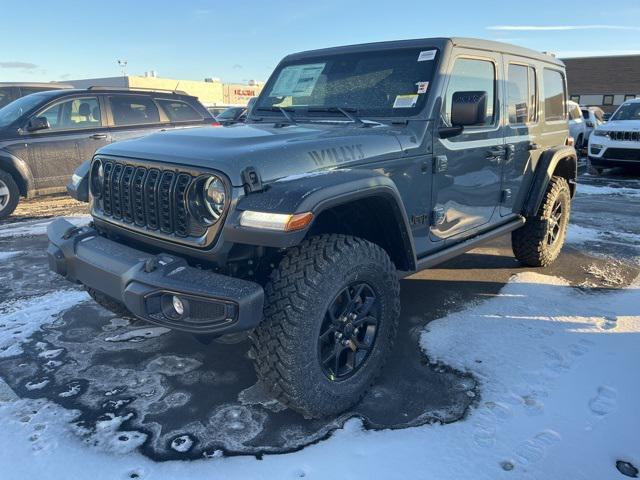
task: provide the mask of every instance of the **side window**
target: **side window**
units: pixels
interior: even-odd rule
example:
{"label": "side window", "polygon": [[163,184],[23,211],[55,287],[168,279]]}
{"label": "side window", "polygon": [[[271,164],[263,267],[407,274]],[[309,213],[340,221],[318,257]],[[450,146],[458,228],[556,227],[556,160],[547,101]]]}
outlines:
{"label": "side window", "polygon": [[89,128],[93,128],[101,126],[101,113],[99,103],[97,97],[84,97],[66,100],[55,104],[49,107],[36,116],[48,118],[50,130],[78,129]]}
{"label": "side window", "polygon": [[564,77],[562,73],[556,70],[544,69],[544,74],[543,78],[545,99],[545,121],[558,121],[566,119],[565,85],[564,81]]}
{"label": "side window", "polygon": [[528,67],[522,65],[510,64],[508,68],[508,107],[509,123],[513,125],[518,124],[526,124],[529,120],[529,112],[530,104]]}
{"label": "side window", "polygon": [[109,97],[115,126],[137,125],[142,124],[159,123],[160,119],[158,109],[155,103],[150,97],[130,95],[115,95]]}
{"label": "side window", "polygon": [[160,105],[167,115],[171,122],[190,121],[195,121],[203,119],[202,115],[197,112],[194,108],[185,102],[165,99],[155,99]]}
{"label": "side window", "polygon": [[483,60],[460,58],[456,60],[450,79],[445,100],[444,121],[450,125],[452,100],[454,93],[464,91],[481,91],[487,93],[487,113],[484,124],[485,126],[492,125],[495,119],[495,94],[496,76],[494,64],[491,61]]}

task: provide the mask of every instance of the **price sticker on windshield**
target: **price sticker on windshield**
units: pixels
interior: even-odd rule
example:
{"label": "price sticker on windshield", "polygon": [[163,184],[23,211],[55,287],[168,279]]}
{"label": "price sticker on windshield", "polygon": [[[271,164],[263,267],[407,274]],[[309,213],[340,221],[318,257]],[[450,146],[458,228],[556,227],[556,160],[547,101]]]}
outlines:
{"label": "price sticker on windshield", "polygon": [[414,108],[418,100],[418,94],[411,94],[409,95],[397,95],[393,104],[393,108]]}
{"label": "price sticker on windshield", "polygon": [[430,61],[434,60],[437,52],[437,50],[429,50],[425,51],[421,51],[420,53],[417,61],[420,62],[426,61]]}

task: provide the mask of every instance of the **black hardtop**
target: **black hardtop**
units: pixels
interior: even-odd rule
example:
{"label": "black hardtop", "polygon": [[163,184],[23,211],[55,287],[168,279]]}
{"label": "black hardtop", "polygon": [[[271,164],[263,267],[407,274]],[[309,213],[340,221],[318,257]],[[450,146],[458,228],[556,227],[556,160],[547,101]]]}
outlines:
{"label": "black hardtop", "polygon": [[553,55],[506,43],[488,40],[462,37],[435,37],[428,38],[375,42],[304,51],[288,55],[284,58],[282,62],[294,61],[309,57],[313,57],[329,55],[354,53],[358,52],[388,50],[402,48],[413,48],[430,47],[442,50],[448,47],[459,47],[486,51],[497,52],[534,59],[540,61],[564,67],[564,63]]}

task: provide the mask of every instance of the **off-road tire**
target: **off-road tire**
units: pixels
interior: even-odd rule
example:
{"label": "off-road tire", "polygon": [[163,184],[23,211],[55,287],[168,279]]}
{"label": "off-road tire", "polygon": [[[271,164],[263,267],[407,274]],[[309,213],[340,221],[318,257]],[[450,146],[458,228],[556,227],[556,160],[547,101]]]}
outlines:
{"label": "off-road tire", "polygon": [[[557,259],[565,240],[567,227],[569,220],[571,205],[571,196],[569,186],[565,178],[554,176],[550,182],[537,215],[533,217],[528,217],[524,226],[512,232],[511,238],[513,251],[517,259],[522,263],[528,266],[539,267],[545,267],[550,265]],[[560,222],[560,227],[555,242],[550,245],[547,240],[552,223],[552,214],[554,207],[560,202],[562,209],[562,216]]]}
{"label": "off-road tire", "polygon": [[[343,412],[358,402],[378,377],[392,348],[398,325],[400,308],[399,282],[395,267],[384,250],[371,242],[352,236],[332,234],[312,237],[288,251],[277,267],[273,270],[265,287],[264,321],[250,334],[252,342],[252,356],[258,377],[267,389],[282,403],[308,417],[323,417]],[[318,336],[327,309],[339,292],[354,281],[367,282],[373,289],[379,301],[379,318],[375,342],[361,367],[349,378],[339,381],[332,381],[323,372],[318,355]]]}
{"label": "off-road tire", "polygon": [[5,185],[9,192],[8,199],[4,205],[0,203],[0,220],[4,220],[12,214],[16,208],[19,202],[20,192],[18,187],[12,175],[0,169],[0,186]]}
{"label": "off-road tire", "polygon": [[102,293],[91,288],[85,288],[94,301],[104,308],[117,315],[121,317],[133,317],[132,313],[128,310],[124,304]]}

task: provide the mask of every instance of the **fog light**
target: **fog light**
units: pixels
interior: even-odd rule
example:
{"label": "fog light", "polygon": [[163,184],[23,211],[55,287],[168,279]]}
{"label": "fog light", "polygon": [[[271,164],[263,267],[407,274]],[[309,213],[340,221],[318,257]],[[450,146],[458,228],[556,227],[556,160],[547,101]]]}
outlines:
{"label": "fog light", "polygon": [[172,302],[173,308],[178,316],[182,316],[183,315],[185,310],[184,305],[181,299],[177,296],[173,296],[172,298]]}

